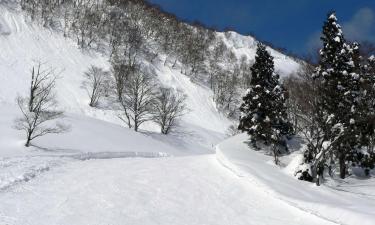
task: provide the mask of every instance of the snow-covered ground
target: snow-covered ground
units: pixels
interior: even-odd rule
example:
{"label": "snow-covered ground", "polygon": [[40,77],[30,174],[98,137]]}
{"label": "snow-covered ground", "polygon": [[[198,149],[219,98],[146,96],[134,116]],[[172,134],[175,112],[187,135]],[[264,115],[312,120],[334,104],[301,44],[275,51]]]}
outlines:
{"label": "snow-covered ground", "polygon": [[256,225],[263,224],[333,224],[314,215],[306,213],[270,196],[258,187],[245,182],[221,166],[213,155],[171,158],[151,159],[125,159],[95,160],[76,162],[57,168],[41,176],[26,184],[18,186],[0,194],[0,221],[6,224],[50,225],[55,224],[63,225],[80,224],[101,225],[114,224],[182,224],[186,225],[207,224],[252,224]]}
{"label": "snow-covered ground", "polygon": [[[190,110],[182,119],[180,129],[168,136],[160,135],[155,124],[149,123],[142,127],[142,131],[137,133],[123,126],[115,111],[103,109],[94,109],[88,106],[88,97],[82,86],[83,72],[92,64],[109,69],[107,57],[94,52],[83,52],[77,48],[75,43],[56,32],[31,24],[19,11],[6,8],[0,5],[0,224],[15,225],[58,225],[181,224],[185,225],[210,224],[214,225],[223,224],[360,224],[371,224],[374,220],[375,198],[369,189],[374,187],[372,180],[361,181],[362,187],[353,187],[351,182],[320,187],[295,180],[288,173],[273,165],[269,157],[251,151],[243,143],[247,136],[240,135],[226,141],[218,146],[216,156],[214,146],[225,139],[225,132],[231,122],[218,112],[212,100],[212,92],[206,87],[193,82],[179,71],[163,66],[163,56],[151,63],[145,63],[163,85],[182,90],[188,96],[187,105]],[[67,111],[62,121],[71,126],[70,131],[64,134],[44,136],[33,141],[33,147],[24,148],[24,133],[12,128],[14,119],[20,114],[14,100],[18,94],[25,95],[30,81],[30,71],[36,60],[40,60],[55,68],[59,75],[56,91],[59,107]],[[244,54],[251,58],[255,52],[254,39],[233,33],[226,37],[222,35],[227,45],[239,56]],[[299,64],[273,50],[277,69],[286,75],[297,69]]]}
{"label": "snow-covered ground", "polygon": [[149,134],[137,133],[121,126],[91,118],[68,113],[64,121],[73,125],[71,131],[65,134],[45,136],[33,142],[37,147],[23,148],[24,141],[22,133],[11,129],[11,119],[18,114],[15,107],[8,107],[0,113],[1,138],[0,145],[8,148],[0,160],[0,224],[15,225],[88,224],[92,225],[121,224],[247,224],[333,224],[331,222],[294,207],[277,198],[271,196],[260,187],[236,175],[221,165],[214,154],[196,154],[166,143]]}

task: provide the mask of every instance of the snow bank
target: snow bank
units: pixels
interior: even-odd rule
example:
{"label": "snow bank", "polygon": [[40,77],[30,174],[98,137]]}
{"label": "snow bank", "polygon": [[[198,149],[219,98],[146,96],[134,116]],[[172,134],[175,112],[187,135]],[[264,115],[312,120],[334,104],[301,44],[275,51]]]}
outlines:
{"label": "snow bank", "polygon": [[217,158],[225,167],[229,168],[241,177],[248,180],[254,185],[260,186],[263,191],[277,198],[282,200],[295,207],[328,220],[341,224],[353,224],[372,225],[375,219],[375,197],[370,195],[364,196],[349,191],[343,192],[338,192],[325,186],[317,187],[313,184],[297,180],[283,171],[278,167],[267,162],[273,159],[253,150],[245,143],[248,139],[247,134],[240,134],[223,142],[217,146]]}
{"label": "snow bank", "polygon": [[170,155],[169,154],[162,152],[95,152],[97,153],[87,152],[89,153],[85,153],[76,155],[68,156],[69,157],[80,160],[104,159],[108,159],[127,158],[139,158],[137,157],[144,158],[156,158],[167,157]]}

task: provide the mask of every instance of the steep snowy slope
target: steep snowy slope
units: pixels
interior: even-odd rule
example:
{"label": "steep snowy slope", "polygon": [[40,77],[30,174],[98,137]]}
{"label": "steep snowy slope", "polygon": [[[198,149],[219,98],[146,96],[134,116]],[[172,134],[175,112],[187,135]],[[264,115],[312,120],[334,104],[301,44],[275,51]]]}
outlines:
{"label": "steep snowy slope", "polygon": [[[232,50],[239,59],[241,56],[245,56],[249,59],[254,59],[255,57],[257,45],[257,40],[250,36],[244,36],[234,32],[229,32],[225,33],[217,33],[218,37],[222,39],[230,50]],[[283,77],[289,76],[291,73],[296,72],[301,65],[290,57],[283,54],[269,47],[268,46],[268,50],[274,58],[275,68],[276,72],[280,74],[282,78]]]}
{"label": "steep snowy slope", "polygon": [[[8,31],[0,35],[0,102],[14,104],[14,100],[18,94],[25,95],[29,84],[31,67],[39,60],[54,68],[59,75],[56,91],[59,105],[67,112],[90,116],[119,124],[123,124],[117,117],[118,113],[110,110],[94,109],[88,106],[89,99],[86,90],[82,88],[83,74],[91,64],[108,69],[109,65],[106,57],[93,52],[81,52],[73,41],[64,38],[61,34],[32,24],[18,11],[13,11],[0,6],[0,25]],[[212,100],[212,92],[206,87],[191,82],[189,78],[183,75],[179,71],[164,67],[161,61],[155,60],[154,64],[148,64],[150,70],[154,71],[160,82],[167,86],[182,90],[188,96],[187,105],[190,111],[183,119],[181,132],[188,134],[194,140],[186,144],[192,143],[201,148],[211,149],[213,145],[223,138],[223,135],[231,122],[218,112]],[[158,131],[154,124],[146,124],[142,129],[153,131]]]}

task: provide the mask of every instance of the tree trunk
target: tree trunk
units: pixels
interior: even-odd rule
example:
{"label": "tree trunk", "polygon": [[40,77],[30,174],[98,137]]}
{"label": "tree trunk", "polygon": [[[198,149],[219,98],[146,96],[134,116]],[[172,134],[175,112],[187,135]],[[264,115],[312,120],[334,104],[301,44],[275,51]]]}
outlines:
{"label": "tree trunk", "polygon": [[346,174],[346,170],[345,157],[344,153],[341,153],[340,157],[339,158],[340,175],[341,180],[342,179],[345,179]]}
{"label": "tree trunk", "polygon": [[29,147],[30,145],[31,138],[31,134],[28,134],[26,144],[25,142],[25,147]]}
{"label": "tree trunk", "polygon": [[138,132],[138,130],[139,126],[137,117],[135,115],[134,122],[134,131]]}
{"label": "tree trunk", "polygon": [[177,56],[172,66],[172,68],[175,68],[177,61]]}

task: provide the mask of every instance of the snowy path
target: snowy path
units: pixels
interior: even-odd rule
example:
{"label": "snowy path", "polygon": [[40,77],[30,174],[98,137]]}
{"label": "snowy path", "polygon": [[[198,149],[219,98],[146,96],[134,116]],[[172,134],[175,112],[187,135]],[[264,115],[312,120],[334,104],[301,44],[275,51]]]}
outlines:
{"label": "snowy path", "polygon": [[90,160],[86,161],[75,161],[55,168],[22,185],[18,185],[0,193],[0,224],[17,225],[50,225],[54,224],[65,225],[78,225],[85,224],[89,225],[152,224],[182,224],[186,225],[211,224],[228,224],[232,225],[241,224],[332,224],[315,216],[299,210],[281,201],[271,197],[264,192],[257,186],[253,186],[243,179],[238,177],[220,165],[214,155],[146,159],[142,158]]}

